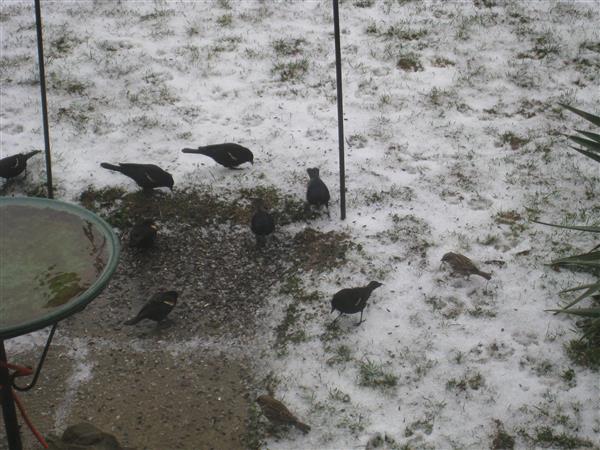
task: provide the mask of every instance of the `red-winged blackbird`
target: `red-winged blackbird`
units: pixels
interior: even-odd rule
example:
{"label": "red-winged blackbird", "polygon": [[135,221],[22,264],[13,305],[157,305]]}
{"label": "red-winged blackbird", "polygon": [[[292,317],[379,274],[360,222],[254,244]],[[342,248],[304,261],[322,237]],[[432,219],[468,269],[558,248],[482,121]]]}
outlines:
{"label": "red-winged blackbird", "polygon": [[256,235],[257,247],[263,247],[266,242],[266,236],[272,233],[275,227],[275,222],[273,217],[266,209],[263,200],[259,198],[254,198],[253,202],[255,209],[254,215],[252,217],[250,226],[253,233]]}
{"label": "red-winged blackbird", "polygon": [[340,313],[333,322],[334,322],[343,314],[352,314],[360,312],[360,321],[355,325],[359,326],[362,322],[363,311],[370,296],[373,290],[383,285],[376,281],[371,281],[367,286],[343,289],[337,292],[333,297],[331,301],[332,308],[331,312],[337,309]]}
{"label": "red-winged blackbird", "polygon": [[178,293],[174,291],[167,291],[165,292],[160,292],[152,296],[150,300],[146,303],[135,317],[125,322],[125,325],[133,325],[144,319],[152,320],[158,322],[164,320],[177,303]]}
{"label": "red-winged blackbird", "polygon": [[157,227],[152,219],[146,219],[135,224],[132,228],[129,235],[129,246],[136,248],[148,248],[152,246],[157,236]]}
{"label": "red-winged blackbird", "polygon": [[472,274],[481,276],[487,280],[491,280],[491,274],[486,272],[480,271],[471,260],[467,257],[461,254],[449,252],[444,254],[441,261],[449,264],[452,268],[453,272],[461,275],[468,276]]}
{"label": "red-winged blackbird", "polygon": [[160,187],[167,187],[172,190],[174,183],[172,175],[155,165],[151,164],[119,163],[119,165],[115,165],[107,163],[100,163],[101,167],[114,171],[119,172],[131,178],[141,187],[145,190],[148,190]]}
{"label": "red-winged blackbird", "polygon": [[198,147],[197,149],[185,148],[181,152],[188,153],[201,154],[210,157],[219,164],[228,168],[233,169],[246,162],[253,164],[253,154],[249,149],[234,143],[225,143],[219,144]]}
{"label": "red-winged blackbird", "polygon": [[10,156],[0,159],[0,177],[8,179],[15,177],[22,173],[26,168],[28,159],[37,154],[41,152],[41,150],[36,150],[25,154],[21,153]]}
{"label": "red-winged blackbird", "polygon": [[272,424],[277,425],[293,425],[305,433],[310,431],[311,427],[299,421],[288,409],[284,404],[272,397],[266,394],[258,397],[256,401],[259,405],[263,413]]}
{"label": "red-winged blackbird", "polygon": [[330,198],[330,194],[328,189],[324,182],[320,178],[318,168],[308,168],[307,172],[310,178],[307,187],[306,197],[308,204],[320,208],[322,205],[326,205],[328,216],[329,214],[329,209],[328,205]]}

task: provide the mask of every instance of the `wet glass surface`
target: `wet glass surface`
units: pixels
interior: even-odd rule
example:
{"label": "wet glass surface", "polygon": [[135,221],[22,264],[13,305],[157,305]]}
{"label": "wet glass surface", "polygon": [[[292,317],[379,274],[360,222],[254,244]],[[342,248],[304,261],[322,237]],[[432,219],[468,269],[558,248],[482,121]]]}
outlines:
{"label": "wet glass surface", "polygon": [[95,282],[107,263],[110,248],[106,236],[91,223],[75,213],[43,207],[12,205],[2,205],[0,209],[0,329],[12,327],[44,317],[67,304],[89,288]]}

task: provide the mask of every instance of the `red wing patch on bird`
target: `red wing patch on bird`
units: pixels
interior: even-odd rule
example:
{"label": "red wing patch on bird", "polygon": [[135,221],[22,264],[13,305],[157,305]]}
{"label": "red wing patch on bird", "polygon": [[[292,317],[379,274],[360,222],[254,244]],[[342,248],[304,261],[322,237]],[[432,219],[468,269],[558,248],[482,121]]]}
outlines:
{"label": "red wing patch on bird", "polygon": [[354,305],[354,306],[358,306],[362,300],[362,298],[360,295],[355,302]]}
{"label": "red wing patch on bird", "polygon": [[232,160],[236,161],[239,159],[237,158],[229,152],[226,153],[232,158],[230,159],[234,159]]}
{"label": "red wing patch on bird", "polygon": [[175,305],[175,300],[171,299],[165,299],[167,300],[163,300],[162,302],[167,305]]}

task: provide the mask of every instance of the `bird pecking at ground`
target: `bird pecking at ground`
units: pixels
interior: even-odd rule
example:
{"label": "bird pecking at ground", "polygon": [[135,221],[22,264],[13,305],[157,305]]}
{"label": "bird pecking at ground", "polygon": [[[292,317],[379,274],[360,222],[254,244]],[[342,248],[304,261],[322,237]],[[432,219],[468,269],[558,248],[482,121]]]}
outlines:
{"label": "bird pecking at ground", "polygon": [[320,177],[318,168],[308,168],[307,172],[309,176],[307,187],[306,197],[309,207],[316,206],[318,210],[323,204],[326,208],[329,217],[329,209],[328,205],[330,198],[330,194],[327,187]]}
{"label": "bird pecking at ground", "polygon": [[441,260],[444,263],[448,263],[452,269],[453,273],[469,277],[471,275],[477,275],[489,280],[491,279],[491,273],[484,272],[479,270],[477,266],[467,257],[461,254],[452,252],[447,252],[449,253],[444,254]]}
{"label": "bird pecking at ground", "polygon": [[150,190],[161,187],[166,187],[172,190],[174,183],[173,176],[161,168],[153,164],[121,163],[117,165],[106,163],[100,163],[101,167],[110,170],[119,172],[133,179],[139,186],[145,190]]}
{"label": "bird pecking at ground", "polygon": [[334,319],[333,323],[343,314],[354,314],[360,312],[360,321],[355,325],[359,326],[362,322],[363,311],[366,306],[367,301],[374,290],[383,284],[376,281],[371,281],[368,285],[361,287],[343,289],[334,294],[331,303],[332,307],[331,312],[335,310],[339,311],[341,313]]}
{"label": "bird pecking at ground", "polygon": [[13,178],[19,175],[26,169],[27,165],[27,161],[36,154],[41,153],[41,150],[35,150],[28,153],[21,153],[10,156],[0,159],[0,177],[7,179]]}
{"label": "bird pecking at ground", "polygon": [[256,401],[259,405],[263,413],[272,424],[277,425],[293,425],[305,433],[309,432],[311,428],[310,426],[299,421],[288,409],[283,403],[269,395],[264,394],[258,397]]}
{"label": "bird pecking at ground", "polygon": [[232,143],[225,143],[219,144],[198,147],[197,149],[185,148],[181,151],[184,153],[201,154],[209,157],[219,164],[230,169],[236,169],[240,165],[246,162],[253,164],[254,155],[249,149],[238,144]]}
{"label": "bird pecking at ground", "polygon": [[163,321],[176,305],[179,294],[175,291],[165,291],[154,294],[151,298],[142,308],[135,317],[123,323],[126,325],[132,325],[136,324],[142,320],[147,319],[157,322]]}
{"label": "bird pecking at ground", "polygon": [[259,198],[253,199],[254,213],[251,219],[250,227],[256,238],[256,246],[260,248],[266,244],[266,237],[274,231],[275,227],[275,221],[272,215],[267,210],[263,200]]}
{"label": "bird pecking at ground", "polygon": [[129,247],[136,248],[146,249],[152,246],[156,238],[158,229],[153,219],[145,219],[135,224],[132,228],[129,235]]}

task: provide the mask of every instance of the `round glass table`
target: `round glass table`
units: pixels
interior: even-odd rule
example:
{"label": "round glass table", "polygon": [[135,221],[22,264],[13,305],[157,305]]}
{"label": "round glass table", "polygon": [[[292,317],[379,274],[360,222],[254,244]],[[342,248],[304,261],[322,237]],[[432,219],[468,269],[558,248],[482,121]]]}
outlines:
{"label": "round glass table", "polygon": [[15,450],[22,449],[13,395],[14,376],[9,373],[4,340],[25,334],[52,325],[52,330],[31,386],[35,383],[57,323],[82,309],[104,289],[117,266],[120,249],[119,241],[110,225],[90,211],[73,204],[42,198],[17,197],[13,198],[0,198],[0,379],[2,407],[9,448]]}

